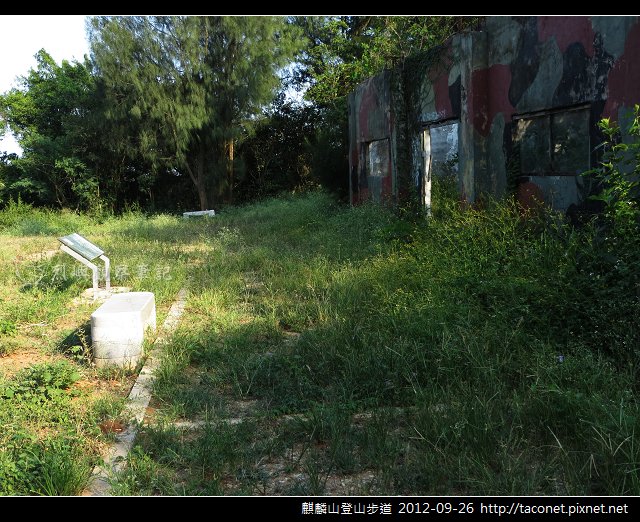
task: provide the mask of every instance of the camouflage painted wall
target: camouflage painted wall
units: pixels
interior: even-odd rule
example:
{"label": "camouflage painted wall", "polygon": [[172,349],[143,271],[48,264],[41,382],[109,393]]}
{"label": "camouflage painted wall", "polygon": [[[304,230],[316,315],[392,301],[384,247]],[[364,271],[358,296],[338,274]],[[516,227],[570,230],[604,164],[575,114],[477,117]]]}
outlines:
{"label": "camouflage painted wall", "polygon": [[[597,162],[595,147],[601,140],[596,124],[603,116],[621,121],[634,104],[640,103],[640,25],[638,17],[489,17],[482,31],[456,35],[442,48],[431,54],[408,61],[403,70],[387,71],[360,85],[350,97],[351,161],[352,203],[371,197],[378,200],[397,197],[407,182],[420,186],[424,162],[421,144],[422,129],[446,121],[458,121],[458,181],[461,197],[473,203],[483,192],[498,196],[515,191],[524,203],[535,196],[561,211],[582,200],[587,190],[579,173]],[[388,140],[390,153],[380,161],[387,161],[385,175],[371,176],[371,161],[366,152],[373,140]]]}
{"label": "camouflage painted wall", "polygon": [[385,71],[359,85],[349,98],[350,145],[349,152],[350,174],[350,196],[353,203],[371,198],[375,201],[394,195],[395,162],[393,158],[391,143],[396,133],[393,123],[394,119],[391,104],[391,71]]}

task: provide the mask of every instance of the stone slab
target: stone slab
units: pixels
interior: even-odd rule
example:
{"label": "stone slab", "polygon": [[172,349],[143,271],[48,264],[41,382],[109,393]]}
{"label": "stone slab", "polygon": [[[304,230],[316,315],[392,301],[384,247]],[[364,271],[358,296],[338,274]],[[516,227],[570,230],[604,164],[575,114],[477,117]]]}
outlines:
{"label": "stone slab", "polygon": [[186,219],[193,217],[211,217],[215,216],[215,211],[213,210],[205,210],[203,211],[198,211],[184,212],[183,214],[183,218]]}

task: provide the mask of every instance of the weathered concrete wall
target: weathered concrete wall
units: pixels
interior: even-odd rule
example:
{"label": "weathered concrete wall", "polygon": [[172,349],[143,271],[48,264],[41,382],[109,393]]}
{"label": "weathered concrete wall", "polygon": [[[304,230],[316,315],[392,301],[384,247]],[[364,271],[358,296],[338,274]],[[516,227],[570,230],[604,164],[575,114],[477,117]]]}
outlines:
{"label": "weathered concrete wall", "polygon": [[[390,71],[384,72],[365,81],[349,96],[349,122],[350,144],[349,152],[350,174],[350,191],[351,201],[355,203],[371,198],[377,201],[394,195],[394,155],[391,151],[392,138],[395,142],[395,130],[392,125]],[[369,147],[381,141],[386,141],[388,154],[379,155],[384,146]],[[375,171],[371,173],[371,165],[375,165]],[[370,153],[375,153],[374,158],[370,157]]]}
{"label": "weathered concrete wall", "polygon": [[[459,152],[458,180],[461,197],[473,203],[483,193],[499,196],[509,193],[520,194],[524,203],[535,196],[562,211],[584,199],[581,172],[596,164],[596,145],[602,140],[596,124],[603,117],[619,119],[640,101],[640,25],[638,17],[488,17],[483,30],[454,36],[444,47],[430,54],[407,61],[403,70],[382,73],[359,86],[350,99],[352,190],[352,201],[398,195],[407,183],[419,186],[425,163],[421,146],[422,130],[435,124],[459,120],[458,140]],[[390,140],[389,179],[370,180],[363,151],[368,143],[383,137]]]}

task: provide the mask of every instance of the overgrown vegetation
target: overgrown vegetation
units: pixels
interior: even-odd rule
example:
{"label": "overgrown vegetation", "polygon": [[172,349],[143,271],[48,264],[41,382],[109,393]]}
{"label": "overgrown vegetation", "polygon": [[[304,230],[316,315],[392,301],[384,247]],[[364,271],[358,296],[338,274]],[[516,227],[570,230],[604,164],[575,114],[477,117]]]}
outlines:
{"label": "overgrown vegetation", "polygon": [[[461,208],[455,189],[444,180],[434,186],[432,216],[426,217],[410,205],[400,209],[369,205],[348,208],[335,201],[345,175],[345,93],[363,76],[443,41],[461,23],[455,19],[343,17],[270,21],[276,25],[162,18],[119,25],[118,18],[95,21],[93,44],[128,52],[146,42],[152,45],[150,69],[132,75],[133,87],[111,70],[112,77],[96,76],[95,62],[55,64],[43,50],[21,89],[0,97],[0,112],[26,148],[23,158],[3,156],[0,166],[0,444],[0,494],[76,494],[82,490],[116,422],[132,375],[93,369],[86,320],[95,303],[78,300],[90,277],[69,258],[57,254],[56,236],[76,231],[96,241],[112,258],[112,284],[155,292],[160,320],[178,290],[187,285],[191,296],[179,329],[165,349],[155,388],[154,412],[113,486],[118,494],[500,494],[640,495],[640,456],[636,439],[640,414],[638,392],[640,328],[639,108],[622,127],[604,120],[600,127],[606,138],[602,164],[589,174],[604,209],[602,215],[568,224],[565,217],[543,208],[525,211],[512,201],[483,200],[481,206]],[[285,26],[302,27],[309,42],[296,79],[311,82],[312,105],[294,104],[281,95],[269,110],[263,108],[274,88],[273,68],[266,64],[267,89],[246,93],[231,70],[247,75],[252,63],[231,55],[222,70],[199,54],[201,41],[221,52],[220,41],[241,40],[256,32],[265,37],[253,51],[261,64],[269,53],[264,44]],[[187,221],[166,214],[145,215],[136,208],[182,208],[198,193],[202,207],[225,193],[251,202],[284,192],[290,194],[243,207],[229,207],[211,220]],[[229,73],[216,84],[222,91],[200,91],[211,75]],[[202,169],[192,190],[182,169]],[[148,79],[167,78],[151,89]]]}
{"label": "overgrown vegetation", "polygon": [[300,66],[295,71],[294,80],[299,83],[310,82],[309,97],[321,105],[330,105],[351,92],[357,84],[385,69],[403,65],[406,59],[421,52],[438,47],[454,34],[477,27],[481,21],[481,17],[439,16],[371,16],[312,17],[304,16],[297,17],[296,24],[302,27],[311,43],[300,58]]}
{"label": "overgrown vegetation", "polygon": [[[72,260],[32,256],[55,245],[55,236],[72,226],[112,252],[114,283],[154,291],[162,312],[182,285],[188,284],[191,297],[180,327],[169,346],[155,386],[154,415],[143,429],[125,470],[113,483],[120,494],[318,494],[323,493],[638,494],[637,401],[638,267],[626,249],[638,236],[637,227],[625,227],[626,241],[614,240],[615,217],[576,229],[546,209],[524,216],[513,202],[487,202],[483,208],[461,209],[450,186],[435,186],[433,216],[429,219],[376,206],[344,207],[322,192],[230,209],[207,221],[186,221],[168,216],[147,217],[136,213],[99,219],[67,213],[40,211],[15,202],[0,214],[3,294],[0,338],[7,361],[27,348],[40,345],[38,361],[2,378],[0,404],[3,492],[17,494],[79,492],[101,447],[110,438],[97,427],[107,419],[117,419],[126,378],[101,374],[88,367],[86,339],[80,331],[91,306],[71,302],[90,280],[73,272]],[[108,382],[115,383],[111,394],[94,393]],[[66,266],[67,282],[59,282],[60,265]],[[626,268],[612,274],[612,264]]]}
{"label": "overgrown vegetation", "polygon": [[91,54],[82,61],[56,63],[44,49],[37,52],[37,66],[18,79],[19,87],[0,95],[0,132],[12,131],[22,148],[22,156],[0,153],[0,206],[18,198],[35,205],[98,212],[121,212],[133,206],[155,211],[211,207],[217,209],[230,202],[245,202],[296,190],[305,190],[321,185],[344,199],[348,191],[348,131],[346,95],[361,81],[385,68],[402,64],[408,57],[438,45],[456,32],[478,24],[474,17],[376,16],[256,17],[217,16],[203,17],[114,17],[94,17],[88,20]]}
{"label": "overgrown vegetation", "polygon": [[[272,201],[231,211],[202,226],[210,253],[195,273],[186,319],[168,349],[156,385],[156,417],[143,431],[126,470],[115,483],[116,492],[130,494],[327,494],[637,494],[640,489],[636,432],[638,427],[637,372],[628,348],[638,344],[637,312],[607,326],[579,309],[602,298],[613,309],[630,301],[637,307],[637,295],[586,286],[586,280],[606,276],[606,266],[584,264],[594,249],[595,228],[572,229],[560,216],[544,211],[524,217],[514,203],[489,202],[483,209],[461,209],[446,187],[437,187],[432,219],[409,222],[380,207],[341,208],[322,195]],[[624,319],[627,337],[620,339],[618,326]]]}
{"label": "overgrown vegetation", "polygon": [[74,398],[78,397],[77,390],[70,387],[81,376],[72,365],[63,361],[51,363],[41,363],[21,371],[9,379],[0,379],[0,420],[4,426],[0,439],[0,494],[23,494],[72,495],[80,492],[89,476],[91,463],[96,462],[95,455],[86,451],[86,439],[97,436],[96,412],[89,414],[74,405]]}
{"label": "overgrown vegetation", "polygon": [[[73,213],[37,209],[23,203],[11,202],[0,214],[0,425],[0,495],[74,495],[83,490],[93,466],[99,462],[101,452],[114,435],[107,430],[110,423],[127,421],[121,415],[122,405],[133,378],[132,374],[97,370],[91,363],[90,333],[87,321],[96,304],[89,299],[80,299],[80,294],[91,285],[91,275],[70,257],[57,253],[58,236],[77,230],[105,248],[113,260],[112,281],[114,285],[154,291],[156,298],[160,321],[186,277],[189,260],[200,253],[195,249],[190,250],[188,236],[194,224],[169,216],[150,218],[134,212],[118,217],[92,217]],[[185,240],[178,246],[173,243],[173,233]]]}
{"label": "overgrown vegetation", "polygon": [[605,137],[603,157],[599,167],[585,174],[599,185],[592,199],[603,203],[602,213],[594,217],[590,224],[592,228],[589,247],[577,252],[578,277],[576,284],[579,293],[570,303],[576,310],[570,321],[572,333],[584,331],[583,323],[593,325],[583,340],[591,350],[605,351],[617,360],[618,365],[630,365],[636,373],[639,369],[638,323],[634,320],[640,311],[640,192],[638,182],[640,171],[640,107],[636,105],[619,124],[603,119],[599,125]]}

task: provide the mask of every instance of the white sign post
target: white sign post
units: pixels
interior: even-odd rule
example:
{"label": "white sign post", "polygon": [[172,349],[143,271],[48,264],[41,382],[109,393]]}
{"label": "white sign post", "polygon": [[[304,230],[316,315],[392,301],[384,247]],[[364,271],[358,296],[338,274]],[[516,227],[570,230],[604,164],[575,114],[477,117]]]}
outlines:
{"label": "white sign post", "polygon": [[98,266],[91,262],[99,258],[104,262],[105,268],[105,284],[107,292],[110,290],[110,261],[108,257],[104,255],[104,251],[77,233],[59,238],[61,244],[60,249],[68,254],[92,270],[93,276],[92,278],[93,284],[94,301],[98,298],[99,286],[99,275]]}

